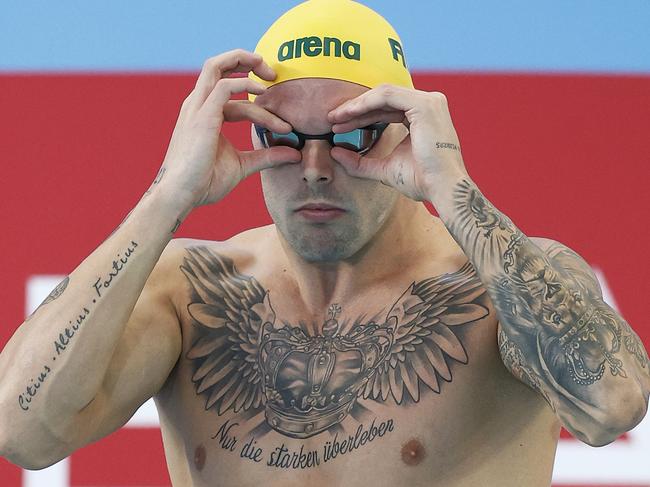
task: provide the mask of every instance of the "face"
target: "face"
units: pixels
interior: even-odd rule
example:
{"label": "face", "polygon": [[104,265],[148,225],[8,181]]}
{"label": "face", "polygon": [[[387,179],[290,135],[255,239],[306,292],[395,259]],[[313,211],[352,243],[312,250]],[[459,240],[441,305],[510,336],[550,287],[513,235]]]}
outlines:
{"label": "face", "polygon": [[[367,245],[386,222],[395,206],[398,196],[396,191],[378,182],[352,177],[330,155],[331,146],[327,140],[307,140],[302,150],[302,161],[298,164],[290,164],[262,171],[261,178],[266,206],[279,231],[295,252],[308,262],[332,262],[351,258]],[[290,124],[295,131],[311,135],[323,134],[331,131],[331,125],[327,119],[328,112],[342,103],[365,92],[367,88],[344,81],[324,79],[304,79],[285,82],[272,87],[255,101]],[[404,135],[403,127],[390,125],[367,155],[379,158],[391,152]],[[252,131],[254,148],[258,149],[262,147],[257,135]]]}

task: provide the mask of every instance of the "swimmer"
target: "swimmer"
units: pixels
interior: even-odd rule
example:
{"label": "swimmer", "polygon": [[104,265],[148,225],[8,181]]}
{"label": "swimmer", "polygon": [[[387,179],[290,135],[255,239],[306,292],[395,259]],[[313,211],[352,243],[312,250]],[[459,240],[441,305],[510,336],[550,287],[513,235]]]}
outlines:
{"label": "swimmer", "polygon": [[[379,14],[351,0],[310,0],[286,12],[261,38],[254,53],[236,49],[208,59],[181,109],[162,167],[146,193],[119,227],[73,271],[17,331],[0,356],[0,454],[24,468],[41,469],[120,428],[149,397],[156,399],[169,471],[174,486],[464,486],[549,487],[560,426],[591,446],[605,445],[640,422],[646,412],[650,378],[647,351],[628,323],[605,303],[595,275],[579,254],[553,239],[529,236],[488,199],[468,173],[444,93],[415,90],[407,66],[407,54],[396,31]],[[173,234],[195,208],[220,202],[243,178],[260,171],[264,198],[274,224],[249,230],[220,242],[173,238]],[[221,132],[225,123],[249,120],[254,151],[237,150]],[[249,100],[230,100],[236,93],[248,93]],[[433,216],[422,203],[430,201],[439,216]]]}

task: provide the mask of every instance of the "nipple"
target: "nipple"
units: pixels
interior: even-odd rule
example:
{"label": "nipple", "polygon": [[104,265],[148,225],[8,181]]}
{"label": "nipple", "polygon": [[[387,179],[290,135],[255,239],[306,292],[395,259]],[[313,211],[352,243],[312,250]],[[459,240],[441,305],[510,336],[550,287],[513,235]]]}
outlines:
{"label": "nipple", "polygon": [[402,460],[406,465],[413,466],[420,464],[424,458],[426,454],[424,447],[420,441],[414,438],[412,438],[402,446],[401,452],[401,456]]}
{"label": "nipple", "polygon": [[206,459],[206,451],[205,447],[201,444],[195,449],[194,458],[194,463],[197,470],[200,471],[204,468]]}

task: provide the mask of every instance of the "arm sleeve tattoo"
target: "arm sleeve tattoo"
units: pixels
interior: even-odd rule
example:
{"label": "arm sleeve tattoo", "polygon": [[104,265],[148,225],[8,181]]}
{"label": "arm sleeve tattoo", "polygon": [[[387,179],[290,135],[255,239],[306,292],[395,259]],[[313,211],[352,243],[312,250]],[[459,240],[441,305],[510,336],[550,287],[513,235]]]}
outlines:
{"label": "arm sleeve tattoo", "polygon": [[[647,407],[648,356],[639,338],[625,321],[603,301],[599,284],[588,265],[576,253],[556,242],[540,246],[521,232],[511,220],[497,210],[481,193],[472,181],[464,179],[457,184],[453,194],[452,221],[447,227],[473,263],[496,308],[499,319],[498,339],[499,349],[504,363],[514,376],[540,393],[572,432],[580,437],[589,421],[611,424],[611,411],[620,409],[621,393],[631,396],[630,391],[639,391]],[[572,421],[581,427],[570,428]]]}

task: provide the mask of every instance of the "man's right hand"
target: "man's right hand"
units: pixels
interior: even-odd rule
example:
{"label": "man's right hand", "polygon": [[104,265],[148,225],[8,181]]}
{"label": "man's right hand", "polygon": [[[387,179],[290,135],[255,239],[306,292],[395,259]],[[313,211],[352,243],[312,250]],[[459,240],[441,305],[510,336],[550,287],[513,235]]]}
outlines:
{"label": "man's right hand", "polygon": [[53,464],[77,449],[110,433],[125,424],[137,408],[164,386],[182,351],[182,337],[179,316],[171,297],[179,292],[175,278],[184,254],[183,243],[169,245],[172,223],[199,205],[214,202],[222,198],[242,179],[255,171],[301,160],[300,152],[285,146],[249,152],[238,151],[220,134],[223,121],[249,120],[279,132],[292,130],[288,124],[264,109],[247,101],[230,101],[234,93],[262,93],[266,88],[249,78],[229,78],[232,73],[255,72],[260,78],[272,80],[276,75],[258,55],[239,50],[223,54],[207,61],[192,92],[183,104],[161,172],[154,182],[156,190],[141,200],[121,226],[80,264],[37,310],[27,324],[19,327],[0,354],[0,455],[26,468],[42,468]]}
{"label": "man's right hand", "polygon": [[292,129],[289,124],[265,109],[248,101],[230,99],[233,94],[240,93],[262,94],[267,87],[247,77],[229,77],[234,73],[247,73],[252,71],[260,78],[271,81],[277,76],[260,55],[242,50],[233,50],[209,59],[205,62],[194,89],[183,103],[163,165],[165,180],[160,189],[173,195],[173,199],[189,211],[195,207],[219,201],[247,176],[260,170],[288,163],[301,162],[301,152],[288,147],[278,147],[249,151],[238,151],[221,133],[223,122],[249,120],[277,132],[288,133]]}

